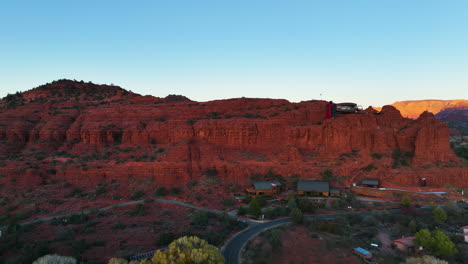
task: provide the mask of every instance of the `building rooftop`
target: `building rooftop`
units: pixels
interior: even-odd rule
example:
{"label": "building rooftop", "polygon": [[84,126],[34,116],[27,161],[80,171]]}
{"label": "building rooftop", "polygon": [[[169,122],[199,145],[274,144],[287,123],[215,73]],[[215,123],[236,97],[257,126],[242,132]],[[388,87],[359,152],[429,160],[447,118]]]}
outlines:
{"label": "building rooftop", "polygon": [[263,181],[261,182],[256,182],[253,184],[255,189],[258,190],[272,190],[272,189],[274,185],[279,186],[281,186],[281,183],[277,182],[271,182]]}
{"label": "building rooftop", "polygon": [[352,249],[364,255],[368,255],[372,253],[360,247],[359,247]]}
{"label": "building rooftop", "polygon": [[330,188],[330,193],[336,193],[334,194],[338,193],[339,195],[340,191],[340,190],[336,188]]}
{"label": "building rooftop", "polygon": [[329,192],[330,190],[329,186],[329,182],[323,181],[298,181],[297,188],[298,191],[306,191],[325,192]]}
{"label": "building rooftop", "polygon": [[415,246],[414,241],[412,241],[416,238],[414,236],[412,237],[406,237],[395,240],[394,239],[394,243],[400,243],[405,245],[409,247],[411,247]]}
{"label": "building rooftop", "polygon": [[367,179],[363,179],[362,184],[367,185],[377,185],[379,184],[379,180],[377,179],[365,178]]}

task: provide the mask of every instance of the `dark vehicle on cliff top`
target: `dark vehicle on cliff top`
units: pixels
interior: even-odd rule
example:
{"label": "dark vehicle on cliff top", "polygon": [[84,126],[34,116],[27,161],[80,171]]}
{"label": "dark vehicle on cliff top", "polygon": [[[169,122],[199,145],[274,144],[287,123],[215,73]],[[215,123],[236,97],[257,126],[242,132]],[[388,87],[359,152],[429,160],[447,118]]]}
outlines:
{"label": "dark vehicle on cliff top", "polygon": [[340,103],[336,104],[336,112],[343,113],[355,113],[361,111],[362,111],[362,106],[358,105],[354,103],[348,102],[344,102],[346,103]]}

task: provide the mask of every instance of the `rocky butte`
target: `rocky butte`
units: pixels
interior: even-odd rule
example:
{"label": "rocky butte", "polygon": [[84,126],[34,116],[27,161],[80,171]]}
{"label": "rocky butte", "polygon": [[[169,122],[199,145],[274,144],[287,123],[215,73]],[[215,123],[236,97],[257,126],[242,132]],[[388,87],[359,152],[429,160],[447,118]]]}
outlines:
{"label": "rocky butte", "polygon": [[66,80],[59,80],[25,92],[7,96],[0,102],[0,153],[1,157],[0,184],[5,187],[13,183],[17,186],[32,186],[63,178],[69,182],[86,185],[112,180],[153,179],[155,184],[167,186],[184,185],[203,176],[208,171],[216,170],[217,176],[241,185],[249,184],[249,175],[273,170],[286,177],[296,174],[303,178],[321,178],[320,173],[327,169],[332,170],[339,185],[349,185],[365,177],[377,177],[384,183],[400,185],[417,185],[420,178],[426,177],[428,186],[441,186],[448,184],[468,188],[468,171],[450,148],[448,126],[426,111],[415,119],[404,118],[394,106],[384,106],[379,113],[371,108],[357,114],[349,114],[326,120],[326,102],[315,100],[292,103],[287,100],[244,98],[199,102],[192,101],[182,96],[169,96],[165,98],[138,95],[118,87]]}

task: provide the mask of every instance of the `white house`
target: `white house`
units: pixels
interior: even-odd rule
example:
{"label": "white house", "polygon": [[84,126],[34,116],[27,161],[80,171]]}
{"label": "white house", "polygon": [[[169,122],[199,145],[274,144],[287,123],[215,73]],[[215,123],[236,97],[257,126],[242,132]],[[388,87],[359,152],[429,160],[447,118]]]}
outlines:
{"label": "white house", "polygon": [[462,235],[463,233],[465,243],[468,243],[468,226],[465,226],[461,228],[462,230]]}

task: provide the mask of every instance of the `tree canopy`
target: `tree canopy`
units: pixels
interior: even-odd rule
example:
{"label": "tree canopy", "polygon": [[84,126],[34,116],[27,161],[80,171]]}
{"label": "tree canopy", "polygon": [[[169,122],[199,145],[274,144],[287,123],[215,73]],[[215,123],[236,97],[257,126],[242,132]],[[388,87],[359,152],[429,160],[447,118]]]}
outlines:
{"label": "tree canopy", "polygon": [[46,255],[39,258],[35,261],[34,260],[33,264],[75,264],[78,262],[73,257],[54,255]]}
{"label": "tree canopy", "polygon": [[291,211],[290,216],[292,219],[294,223],[299,224],[303,222],[303,214],[299,208],[293,208]]}
{"label": "tree canopy", "polygon": [[420,246],[427,248],[432,254],[440,256],[451,256],[457,253],[458,251],[454,244],[449,237],[442,232],[437,230],[432,231],[432,232],[427,229],[422,229],[415,234],[415,243]]}
{"label": "tree canopy", "polygon": [[444,209],[442,208],[437,207],[435,208],[434,208],[432,212],[433,212],[434,216],[437,221],[444,222],[447,220],[447,215]]}
{"label": "tree canopy", "polygon": [[209,244],[206,241],[195,236],[184,236],[174,241],[170,244],[168,249],[164,251],[158,250],[154,256],[151,260],[153,264],[186,264],[190,263],[197,264],[224,264],[224,258],[221,254],[217,247]]}
{"label": "tree canopy", "polygon": [[262,213],[260,205],[257,199],[257,197],[253,197],[249,205],[249,214],[253,215],[253,216],[257,217]]}
{"label": "tree canopy", "polygon": [[408,264],[448,264],[448,262],[443,260],[438,259],[432,256],[429,256],[425,255],[427,256],[417,257],[413,257],[407,258],[405,263]]}

